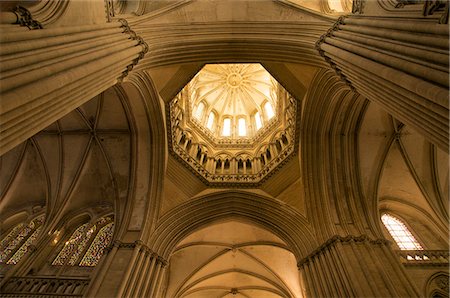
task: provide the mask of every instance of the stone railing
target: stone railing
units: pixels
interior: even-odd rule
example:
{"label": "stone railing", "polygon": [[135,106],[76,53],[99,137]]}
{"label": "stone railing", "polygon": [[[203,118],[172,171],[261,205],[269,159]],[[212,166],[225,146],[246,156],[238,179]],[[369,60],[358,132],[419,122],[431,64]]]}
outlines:
{"label": "stone railing", "polygon": [[449,262],[449,250],[400,250],[396,252],[400,258],[401,262],[406,265],[417,265],[448,266]]}
{"label": "stone railing", "polygon": [[2,297],[20,297],[26,294],[26,297],[82,297],[89,284],[90,279],[86,278],[63,278],[41,277],[13,277],[7,282],[1,290]]}

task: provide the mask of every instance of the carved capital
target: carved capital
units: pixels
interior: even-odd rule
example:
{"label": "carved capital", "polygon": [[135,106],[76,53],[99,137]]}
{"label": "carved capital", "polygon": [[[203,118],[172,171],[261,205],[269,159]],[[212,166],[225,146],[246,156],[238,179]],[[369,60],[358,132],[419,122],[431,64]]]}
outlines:
{"label": "carved capital", "polygon": [[363,234],[363,235],[356,236],[352,235],[348,235],[344,237],[339,235],[335,235],[333,236],[321,245],[315,250],[307,256],[298,262],[297,266],[299,270],[302,266],[310,261],[318,255],[322,254],[324,251],[333,247],[338,243],[362,243],[366,242],[373,245],[388,245],[391,243],[384,239],[371,239],[368,235]]}
{"label": "carved capital", "polygon": [[19,25],[24,26],[28,27],[30,30],[39,29],[43,29],[43,26],[38,21],[34,20],[33,19],[31,13],[25,8],[21,6],[16,6],[13,10],[13,11],[17,18],[16,24],[21,24]]}

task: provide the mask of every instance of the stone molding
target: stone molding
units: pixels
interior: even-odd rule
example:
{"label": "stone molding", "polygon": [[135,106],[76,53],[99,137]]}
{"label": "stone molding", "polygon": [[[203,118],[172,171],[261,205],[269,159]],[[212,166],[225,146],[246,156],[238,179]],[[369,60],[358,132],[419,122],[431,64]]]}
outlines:
{"label": "stone molding", "polygon": [[304,265],[309,262],[317,256],[321,254],[326,250],[332,247],[338,243],[348,244],[349,243],[366,243],[374,245],[390,245],[390,241],[383,239],[372,239],[364,234],[359,236],[349,235],[344,237],[339,235],[335,235],[329,239],[315,250],[307,256],[305,257],[297,263],[298,270]]}

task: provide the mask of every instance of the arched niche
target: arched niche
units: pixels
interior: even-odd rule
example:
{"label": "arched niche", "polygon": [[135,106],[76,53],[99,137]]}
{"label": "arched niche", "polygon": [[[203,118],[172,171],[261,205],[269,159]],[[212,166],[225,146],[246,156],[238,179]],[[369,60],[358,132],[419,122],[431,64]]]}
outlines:
{"label": "arched niche", "polygon": [[449,276],[448,272],[439,271],[430,276],[426,284],[424,291],[424,297],[431,298],[449,297]]}

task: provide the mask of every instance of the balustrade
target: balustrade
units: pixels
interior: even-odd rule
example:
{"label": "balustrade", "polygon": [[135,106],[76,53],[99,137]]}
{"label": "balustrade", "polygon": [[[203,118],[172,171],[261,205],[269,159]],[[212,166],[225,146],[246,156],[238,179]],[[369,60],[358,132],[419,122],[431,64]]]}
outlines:
{"label": "balustrade", "polygon": [[401,263],[408,265],[441,265],[448,266],[449,262],[449,250],[400,250],[396,252],[399,255]]}
{"label": "balustrade", "polygon": [[39,277],[13,277],[8,282],[1,290],[2,296],[5,297],[17,297],[18,295],[27,294],[27,297],[41,297],[45,296],[60,297],[66,296],[75,297],[82,297],[89,284],[90,279],[84,278],[61,278]]}

